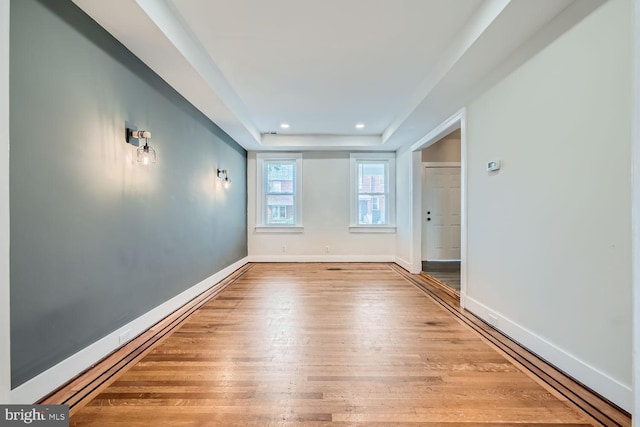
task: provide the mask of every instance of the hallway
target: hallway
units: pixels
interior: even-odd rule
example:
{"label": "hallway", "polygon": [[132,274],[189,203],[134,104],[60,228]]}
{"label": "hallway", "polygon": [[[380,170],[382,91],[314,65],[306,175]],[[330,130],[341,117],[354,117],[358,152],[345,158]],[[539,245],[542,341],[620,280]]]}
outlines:
{"label": "hallway", "polygon": [[436,279],[452,289],[459,292],[461,287],[461,269],[459,261],[449,262],[438,262],[422,261],[422,271],[432,277]]}
{"label": "hallway", "polygon": [[395,271],[389,264],[256,264],[216,297],[196,312],[172,335],[71,418],[71,426],[232,425],[387,425],[451,423],[462,424],[527,422],[531,425],[589,425],[589,421],[517,368],[470,329]]}

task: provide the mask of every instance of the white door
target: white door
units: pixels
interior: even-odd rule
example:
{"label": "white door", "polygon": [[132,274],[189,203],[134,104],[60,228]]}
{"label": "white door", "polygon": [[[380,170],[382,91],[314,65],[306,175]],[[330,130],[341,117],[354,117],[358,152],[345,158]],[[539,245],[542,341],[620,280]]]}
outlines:
{"label": "white door", "polygon": [[422,212],[423,220],[422,253],[422,259],[431,261],[438,260],[460,260],[461,181],[460,174],[460,167],[425,167],[423,171],[423,208]]}

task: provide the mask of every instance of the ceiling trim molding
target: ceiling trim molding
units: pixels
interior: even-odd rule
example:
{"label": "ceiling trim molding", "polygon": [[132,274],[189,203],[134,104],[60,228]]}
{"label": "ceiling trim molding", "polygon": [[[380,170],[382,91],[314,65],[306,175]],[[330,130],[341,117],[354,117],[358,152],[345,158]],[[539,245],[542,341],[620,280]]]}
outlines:
{"label": "ceiling trim molding", "polygon": [[[111,0],[107,2],[91,0],[72,0],[184,97],[246,150],[347,150],[370,149],[374,151],[406,150],[450,115],[464,106],[538,52],[605,0],[550,0],[531,2],[508,0],[486,0],[477,8],[451,41],[442,45],[442,52],[427,76],[415,87],[410,98],[395,110],[396,117],[380,135],[334,134],[329,127],[324,134],[261,133],[257,126],[260,111],[253,111],[254,106],[241,98],[232,83],[234,75],[226,76],[222,73],[223,59],[210,56],[204,36],[197,36],[176,0]],[[268,75],[264,79],[253,91],[269,84]],[[325,117],[316,118],[321,124]],[[408,52],[414,56],[421,52]]]}
{"label": "ceiling trim molding", "polygon": [[365,149],[370,150],[384,149],[380,136],[376,135],[368,136],[340,135],[278,135],[264,134],[262,138],[262,144],[264,148],[279,149],[314,150],[344,150],[348,149],[359,150]]}
{"label": "ceiling trim molding", "polygon": [[199,41],[185,26],[171,3],[165,0],[135,0],[139,6],[196,71],[206,81],[209,86],[221,99],[227,107],[257,142],[262,142],[260,133],[250,119],[248,111],[245,105],[226,79],[218,66],[208,54]]}
{"label": "ceiling trim molding", "polygon": [[408,103],[405,109],[389,126],[382,135],[382,141],[384,145],[391,137],[427,97],[441,80],[445,77],[454,66],[474,44],[513,0],[490,0],[483,4],[476,12],[465,27],[449,45],[432,71],[425,79],[420,87],[416,90],[415,95]]}
{"label": "ceiling trim molding", "polygon": [[410,148],[411,151],[416,151],[424,149],[434,144],[452,132],[457,129],[461,129],[461,124],[466,116],[466,108],[463,108],[448,118],[415,143]]}

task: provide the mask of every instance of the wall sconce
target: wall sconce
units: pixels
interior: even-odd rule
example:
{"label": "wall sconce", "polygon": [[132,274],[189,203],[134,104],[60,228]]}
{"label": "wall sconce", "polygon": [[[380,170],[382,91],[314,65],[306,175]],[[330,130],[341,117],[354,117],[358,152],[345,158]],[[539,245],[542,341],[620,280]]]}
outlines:
{"label": "wall sconce", "polygon": [[127,128],[127,142],[130,142],[130,139],[145,139],[145,143],[144,146],[139,146],[137,150],[137,162],[141,163],[146,166],[151,163],[156,163],[156,152],[150,145],[149,147],[148,141],[151,137],[151,133],[149,131],[141,130],[134,130]]}
{"label": "wall sconce", "polygon": [[228,170],[218,168],[217,171],[217,176],[223,183],[224,189],[228,189],[230,185],[230,180],[228,176]]}

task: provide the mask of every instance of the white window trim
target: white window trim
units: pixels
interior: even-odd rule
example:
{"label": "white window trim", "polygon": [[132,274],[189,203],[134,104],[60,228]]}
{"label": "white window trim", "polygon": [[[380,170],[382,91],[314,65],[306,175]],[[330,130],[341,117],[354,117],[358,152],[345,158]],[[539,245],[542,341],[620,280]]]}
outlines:
{"label": "white window trim", "polygon": [[[256,153],[256,221],[255,232],[280,233],[299,233],[304,231],[304,227],[302,224],[302,153],[278,152],[272,152],[268,153]],[[296,161],[295,190],[295,224],[289,225],[278,224],[276,225],[270,225],[265,222],[266,214],[266,207],[264,201],[265,182],[264,179],[264,166],[265,160],[270,161]]]}
{"label": "white window trim", "polygon": [[[395,164],[395,153],[379,152],[381,153],[350,153],[350,221],[349,232],[354,233],[396,233],[396,205],[395,198],[396,186],[395,181],[396,177]],[[358,197],[357,176],[358,178],[357,163],[362,160],[381,160],[387,162],[388,166],[388,193],[389,195],[388,206],[386,201],[388,223],[383,225],[368,224],[364,225],[359,224],[357,219],[358,209]]]}

